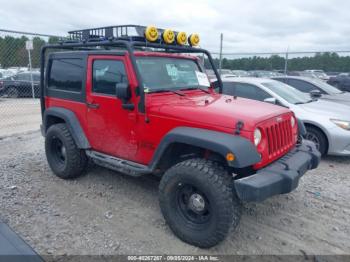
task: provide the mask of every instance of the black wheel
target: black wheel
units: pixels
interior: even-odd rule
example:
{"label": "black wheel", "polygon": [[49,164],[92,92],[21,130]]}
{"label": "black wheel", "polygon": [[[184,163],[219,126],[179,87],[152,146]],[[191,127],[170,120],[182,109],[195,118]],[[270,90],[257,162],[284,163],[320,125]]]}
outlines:
{"label": "black wheel", "polygon": [[64,179],[75,178],[83,173],[88,163],[88,159],[84,151],[79,149],[76,145],[66,125],[66,124],[61,123],[50,126],[46,134],[45,145],[46,156],[49,164],[53,172],[59,177]]}
{"label": "black wheel", "polygon": [[19,92],[17,88],[13,87],[9,87],[6,92],[7,97],[12,98],[18,98],[19,96]]}
{"label": "black wheel", "polygon": [[318,129],[314,127],[309,126],[305,128],[307,132],[305,136],[305,139],[309,140],[315,143],[316,147],[320,152],[322,156],[326,155],[327,151],[327,148],[328,144],[326,136],[323,133],[323,132]]}
{"label": "black wheel", "polygon": [[233,179],[222,166],[214,162],[202,159],[190,159],[179,163],[174,166],[167,171],[162,178],[159,187],[160,206],[165,219],[169,226],[176,236],[185,242],[203,248],[208,248],[213,246],[224,240],[231,226],[236,227],[239,222],[241,214],[241,204],[234,191],[233,186]]}

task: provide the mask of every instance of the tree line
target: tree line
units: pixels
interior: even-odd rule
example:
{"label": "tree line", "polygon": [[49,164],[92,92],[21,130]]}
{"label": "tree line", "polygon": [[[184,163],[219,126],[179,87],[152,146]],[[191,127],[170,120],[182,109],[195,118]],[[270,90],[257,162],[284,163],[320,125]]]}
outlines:
{"label": "tree line", "polygon": [[[327,52],[323,53],[317,53],[313,56],[305,57],[296,57],[288,59],[288,71],[300,71],[310,69],[321,69],[327,72],[350,72],[350,56],[340,56],[339,54],[331,52]],[[29,63],[27,50],[25,48],[25,43],[29,38],[25,36],[18,37],[6,36],[4,37],[0,37],[0,64],[2,68],[13,67],[27,67]],[[223,58],[222,63],[222,68],[236,70],[283,70],[285,66],[285,58],[278,55],[273,55],[269,57],[262,57],[256,56],[244,58],[239,58],[233,59]],[[32,64],[32,68],[38,68],[40,65],[40,51],[42,46],[47,43],[56,43],[59,39],[51,36],[47,41],[39,37],[32,38],[34,50],[31,50]],[[217,58],[213,60],[217,68],[219,65],[219,59]],[[207,60],[205,60],[206,67],[209,68],[209,64]]]}
{"label": "tree line", "polygon": [[[323,53],[317,53],[313,56],[305,57],[296,57],[288,59],[288,71],[301,71],[309,69],[321,69],[327,72],[350,72],[350,56],[340,56],[339,54],[332,52],[327,52]],[[237,70],[284,70],[285,66],[285,57],[277,55],[273,55],[269,57],[260,57],[256,56],[245,58],[239,58],[233,59],[223,58],[222,63],[222,68],[226,69]],[[214,62],[217,68],[219,65],[219,59],[215,58]],[[209,61],[205,60],[206,68],[210,67],[208,62]]]}
{"label": "tree line", "polygon": [[[18,37],[6,36],[4,37],[0,37],[0,64],[2,68],[15,67],[27,67],[29,63],[28,52],[26,49],[26,41],[30,39],[25,36]],[[46,41],[39,37],[32,38],[33,44],[33,50],[31,50],[32,67],[36,68],[40,67],[40,54],[41,48],[44,44],[49,43],[56,43],[59,39],[55,37],[51,37]]]}

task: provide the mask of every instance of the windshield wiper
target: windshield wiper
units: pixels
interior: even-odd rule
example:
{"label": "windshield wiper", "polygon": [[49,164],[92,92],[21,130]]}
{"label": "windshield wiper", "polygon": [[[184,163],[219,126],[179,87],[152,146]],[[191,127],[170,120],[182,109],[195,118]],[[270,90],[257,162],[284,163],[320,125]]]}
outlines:
{"label": "windshield wiper", "polygon": [[179,90],[194,90],[198,89],[208,94],[209,94],[211,93],[207,90],[203,88],[199,87],[193,87],[189,88],[184,88]]}
{"label": "windshield wiper", "polygon": [[185,96],[185,95],[184,93],[180,93],[180,92],[173,90],[160,89],[156,90],[152,90],[151,92],[148,93],[157,93],[166,92],[170,92],[180,96]]}

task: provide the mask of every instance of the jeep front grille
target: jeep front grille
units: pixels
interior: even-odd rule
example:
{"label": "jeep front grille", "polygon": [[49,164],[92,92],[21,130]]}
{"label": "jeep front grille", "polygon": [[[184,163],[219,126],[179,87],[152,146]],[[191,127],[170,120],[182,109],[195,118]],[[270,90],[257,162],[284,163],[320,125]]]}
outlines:
{"label": "jeep front grille", "polygon": [[272,158],[278,155],[284,154],[286,152],[292,147],[293,143],[293,137],[291,123],[289,118],[288,120],[284,120],[278,123],[276,123],[270,126],[265,128],[265,133],[267,137],[268,142],[268,146],[269,158]]}

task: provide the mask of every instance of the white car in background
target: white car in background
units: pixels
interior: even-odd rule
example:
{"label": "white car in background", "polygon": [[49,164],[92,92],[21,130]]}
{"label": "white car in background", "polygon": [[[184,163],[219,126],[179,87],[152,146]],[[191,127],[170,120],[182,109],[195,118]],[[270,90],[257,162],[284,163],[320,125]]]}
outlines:
{"label": "white car in background", "polygon": [[339,155],[350,156],[350,107],[341,104],[323,100],[311,99],[309,95],[301,92],[290,86],[275,80],[260,78],[232,78],[228,79],[223,79],[223,93],[236,97],[240,97],[267,102],[286,107],[290,109],[295,113],[296,117],[304,122],[307,131],[306,138],[314,142],[322,155]]}

